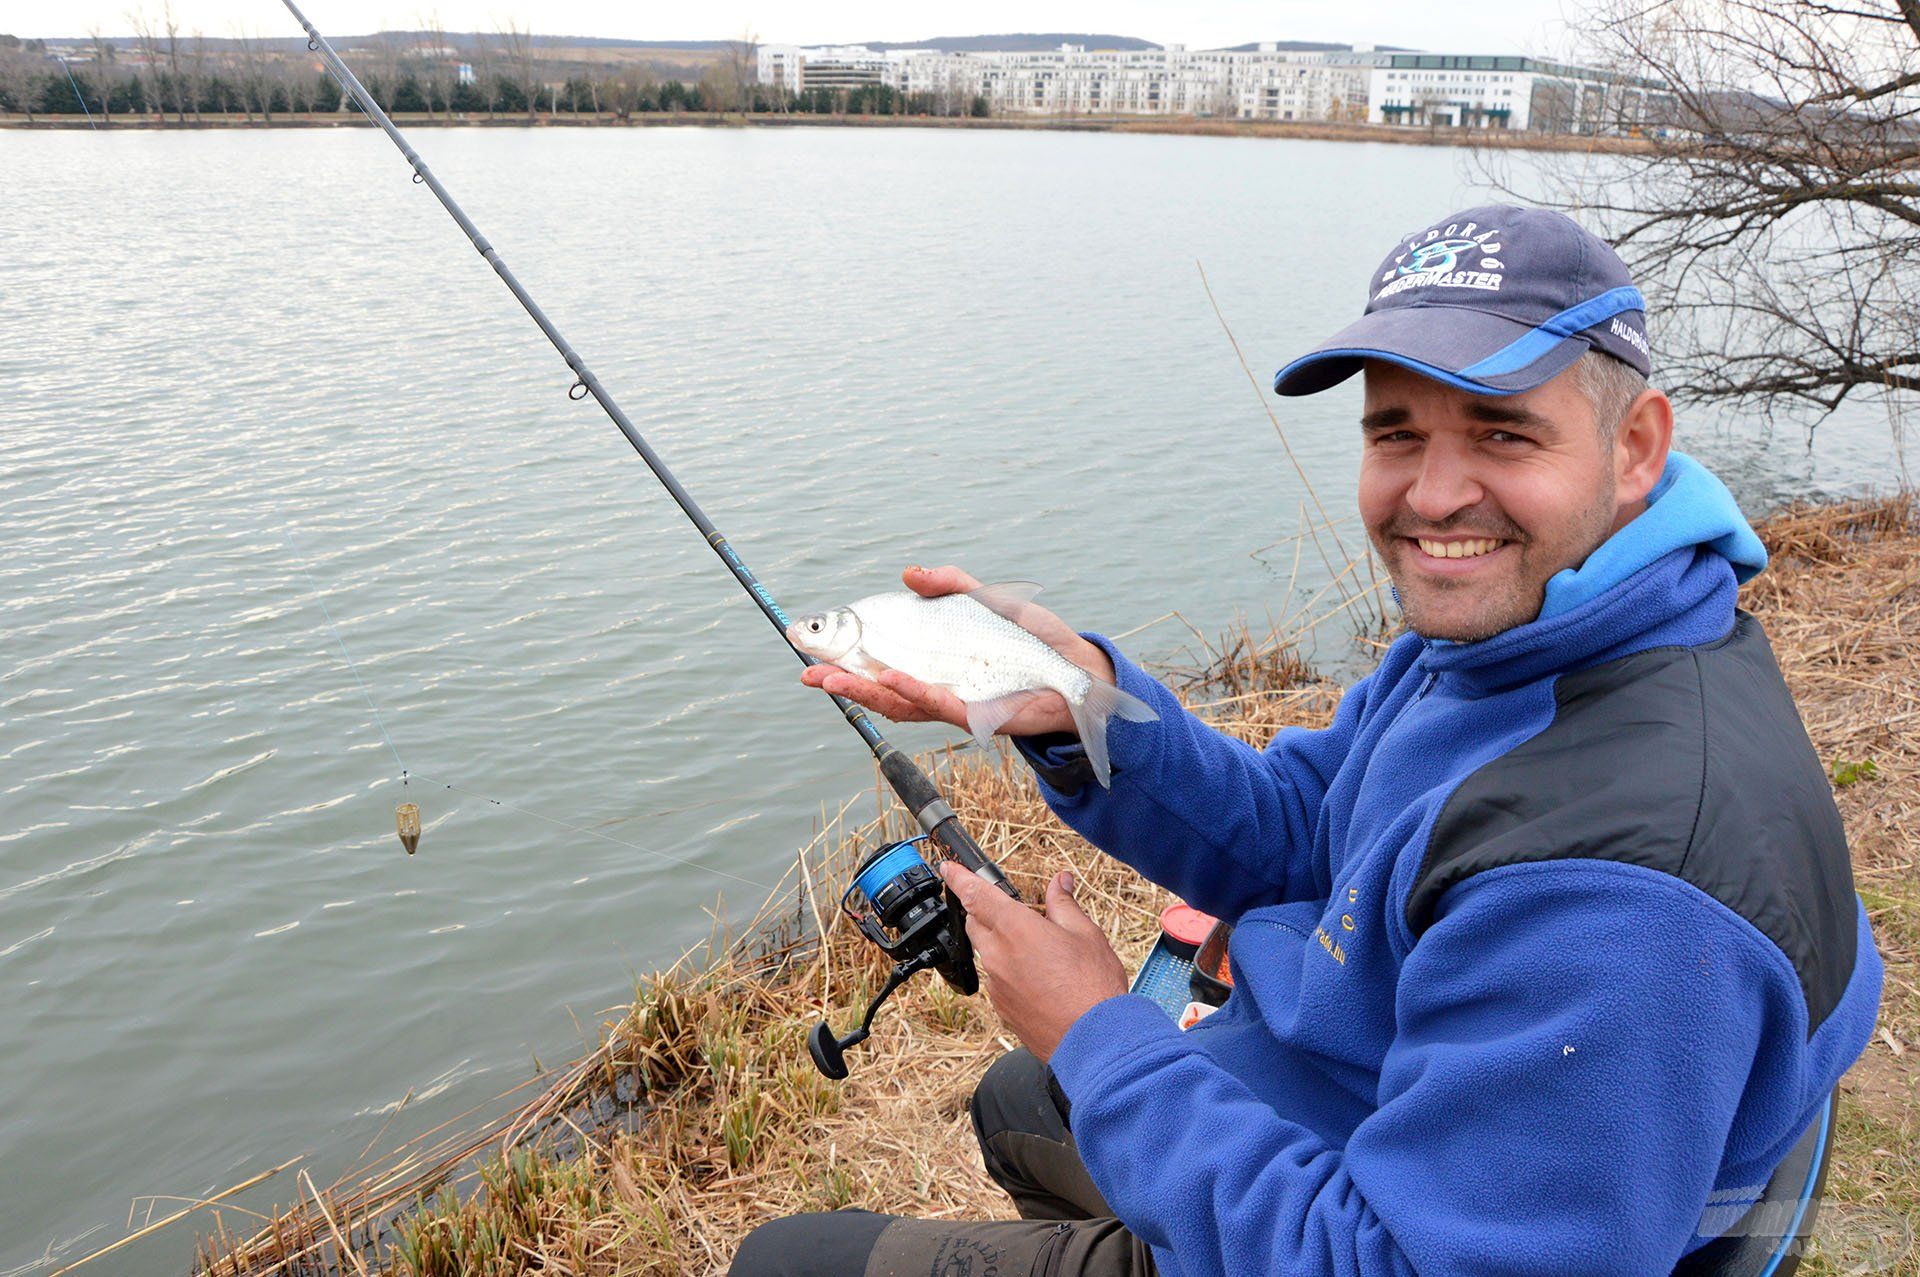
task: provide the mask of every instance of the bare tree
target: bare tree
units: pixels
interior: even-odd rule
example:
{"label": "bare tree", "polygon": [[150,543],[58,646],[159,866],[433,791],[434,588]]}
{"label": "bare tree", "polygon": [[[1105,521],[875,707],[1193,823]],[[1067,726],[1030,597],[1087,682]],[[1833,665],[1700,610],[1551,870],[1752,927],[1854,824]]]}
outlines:
{"label": "bare tree", "polygon": [[446,36],[437,12],[429,18],[420,21],[426,43],[418,51],[421,68],[422,91],[427,101],[430,115],[437,107],[450,115],[454,76],[454,71],[449,61]]}
{"label": "bare tree", "polygon": [[[161,26],[165,38],[169,72],[169,82],[174,94],[177,118],[180,123],[185,123],[187,105],[187,77],[183,74],[180,63],[178,23],[171,11],[171,0],[163,0]],[[196,98],[194,109],[197,117],[198,107]]]}
{"label": "bare tree", "polygon": [[498,52],[489,39],[482,35],[476,41],[477,83],[489,117],[494,117],[499,97]]}
{"label": "bare tree", "polygon": [[17,36],[0,37],[0,90],[26,118],[30,125],[33,121],[36,94],[42,79],[43,57],[27,52]]}
{"label": "bare tree", "polygon": [[117,53],[114,45],[103,37],[98,27],[89,27],[88,34],[92,50],[92,59],[87,69],[87,80],[97,95],[102,122],[111,123],[111,96],[118,80]]}
{"label": "bare tree", "polygon": [[367,69],[362,78],[371,80],[370,90],[383,108],[391,111],[403,77],[403,50],[390,33],[380,32],[368,38],[360,48],[361,62]]}
{"label": "bare tree", "polygon": [[510,69],[526,103],[527,117],[530,121],[536,117],[538,93],[540,89],[536,56],[530,29],[522,29],[515,21],[509,21],[507,25],[499,30]]}
{"label": "bare tree", "polygon": [[[187,51],[183,79],[183,90],[191,104],[196,123],[203,119],[202,108],[207,82],[207,52],[203,33],[196,29]],[[169,39],[173,38],[173,29],[169,13]]]}
{"label": "bare tree", "polygon": [[1690,399],[1727,399],[1763,407],[1800,401],[1830,411],[1851,395],[1897,402],[1920,391],[1920,0],[1610,0],[1613,6],[1586,35],[1592,57],[1670,89],[1620,95],[1621,109],[1641,113],[1600,127],[1647,136],[1647,149],[1596,165],[1591,159],[1547,161],[1548,202],[1577,211],[1610,236],[1651,298],[1657,366],[1667,389]]}
{"label": "bare tree", "polygon": [[714,104],[719,110],[747,112],[751,109],[758,77],[757,36],[749,26],[737,39],[726,43],[710,82],[719,100]]}
{"label": "bare tree", "polygon": [[272,67],[273,78],[280,91],[284,95],[289,113],[296,115],[303,113],[311,114],[312,108],[314,74],[296,58],[292,62],[284,61],[275,62]]}
{"label": "bare tree", "polygon": [[166,109],[161,79],[161,57],[159,41],[143,5],[126,12],[125,17],[135,36],[144,73],[137,76],[141,86],[143,101],[147,109],[163,123]]}
{"label": "bare tree", "polygon": [[256,109],[264,122],[270,123],[273,87],[269,79],[262,49],[257,38],[248,34],[244,29],[236,28],[236,46],[240,68],[240,90],[243,106],[250,122]]}

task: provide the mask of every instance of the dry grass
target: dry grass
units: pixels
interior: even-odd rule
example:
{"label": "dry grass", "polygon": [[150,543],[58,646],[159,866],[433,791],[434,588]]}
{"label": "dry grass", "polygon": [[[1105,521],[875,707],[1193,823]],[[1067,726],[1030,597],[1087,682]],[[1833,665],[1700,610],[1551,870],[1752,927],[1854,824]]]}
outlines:
{"label": "dry grass", "polygon": [[[630,1011],[604,1027],[603,1044],[514,1113],[466,1134],[433,1133],[323,1192],[308,1185],[266,1228],[251,1221],[239,1238],[221,1220],[202,1242],[200,1268],[215,1277],[378,1272],[393,1277],[482,1277],[529,1272],[609,1277],[720,1272],[750,1227],[776,1214],[851,1205],[922,1216],[1004,1216],[1008,1205],[978,1167],[964,1104],[983,1067],[1010,1044],[984,1000],[957,997],[932,977],[916,980],[883,1012],[872,1041],[852,1052],[853,1077],[840,1085],[821,1080],[806,1057],[804,1034],[822,1013],[844,1031],[885,975],[885,960],[834,914],[833,899],[857,855],[877,837],[907,832],[886,818],[856,825],[842,814],[807,847],[743,943],[718,940],[643,984]],[[1777,561],[1743,596],[1767,626],[1821,757],[1834,771],[1859,878],[1889,970],[1879,1035],[1849,1077],[1822,1231],[1829,1251],[1801,1270],[1810,1275],[1850,1271],[1909,1216],[1920,1195],[1920,832],[1912,786],[1920,735],[1920,531],[1911,497],[1787,511],[1762,528]],[[1028,899],[1063,862],[1082,878],[1082,900],[1129,961],[1144,955],[1166,895],[1093,851],[1048,813],[1021,764],[969,754],[944,759],[943,788],[982,844],[993,851]],[[1291,653],[1240,632],[1184,670],[1189,702],[1242,739],[1264,742],[1282,725],[1324,723],[1338,697]],[[1884,1271],[1920,1277],[1920,1261],[1910,1255]]]}
{"label": "dry grass", "polygon": [[1831,1273],[1877,1271],[1920,1277],[1920,1253],[1913,1246],[1889,1268],[1875,1261],[1920,1231],[1920,932],[1920,805],[1913,788],[1920,764],[1920,504],[1906,492],[1892,498],[1785,510],[1760,528],[1775,564],[1747,587],[1743,601],[1764,623],[1823,763],[1830,769],[1853,856],[1857,888],[1868,910],[1887,971],[1876,1037],[1842,1084],[1843,1102],[1820,1231],[1832,1255],[1816,1257],[1801,1270],[1812,1277]]}

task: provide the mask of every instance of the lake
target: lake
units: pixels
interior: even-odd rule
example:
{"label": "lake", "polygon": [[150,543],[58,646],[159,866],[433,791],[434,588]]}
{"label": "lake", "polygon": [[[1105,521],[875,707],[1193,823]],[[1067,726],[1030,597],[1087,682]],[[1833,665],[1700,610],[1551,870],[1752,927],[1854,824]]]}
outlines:
{"label": "lake", "polygon": [[[397,1142],[576,1054],[633,979],[754,906],[830,808],[872,786],[869,757],[597,407],[567,400],[570,373],[383,136],[371,131],[0,133],[0,1274],[23,1274],[97,1248],[137,1224],[305,1151],[323,1183],[383,1129]],[[790,611],[895,586],[903,563],[961,562],[984,579],[1033,578],[1069,621],[1118,634],[1175,611],[1202,632],[1324,608],[1325,566],[1288,544],[1310,503],[1209,305],[1201,265],[1258,378],[1358,314],[1368,273],[1398,234],[1480,198],[1467,156],[1448,149],[1246,139],[946,129],[420,130],[413,141],[755,571]],[[1861,408],[1830,420],[1809,452],[1798,427],[1684,412],[1681,437],[1756,513],[1790,496],[1846,493],[1893,481],[1899,456],[1885,415]],[[1330,514],[1352,507],[1358,382],[1301,402],[1266,397]],[[192,1226],[135,1249],[120,1271],[184,1271]],[[1189,634],[1166,620],[1126,640],[1136,656],[1168,658]],[[412,798],[427,828],[411,859],[394,837],[394,805]],[[949,735],[923,725],[894,735],[920,749]]]}

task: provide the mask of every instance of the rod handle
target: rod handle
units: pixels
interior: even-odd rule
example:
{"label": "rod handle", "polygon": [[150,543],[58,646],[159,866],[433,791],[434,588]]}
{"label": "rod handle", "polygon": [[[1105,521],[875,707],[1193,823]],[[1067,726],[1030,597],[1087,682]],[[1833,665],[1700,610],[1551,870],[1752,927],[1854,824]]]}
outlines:
{"label": "rod handle", "polygon": [[996,886],[1015,899],[1020,898],[1005,876],[966,831],[931,781],[909,755],[890,745],[884,745],[877,755],[883,776],[903,803],[927,832],[937,838],[948,853],[963,866]]}

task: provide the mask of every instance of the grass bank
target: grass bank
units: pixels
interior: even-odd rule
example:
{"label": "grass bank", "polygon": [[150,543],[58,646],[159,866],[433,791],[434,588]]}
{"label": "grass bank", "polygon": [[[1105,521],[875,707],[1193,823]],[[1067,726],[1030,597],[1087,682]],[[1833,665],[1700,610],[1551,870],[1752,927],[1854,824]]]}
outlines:
{"label": "grass bank", "polygon": [[[1333,121],[1267,121],[1168,116],[949,117],[905,115],[839,115],[794,113],[645,112],[625,116],[564,113],[523,115],[397,113],[391,117],[399,127],[514,128],[789,127],[922,128],[1130,133],[1378,142],[1405,145],[1472,146],[1502,149],[1586,152],[1645,152],[1654,144],[1637,138],[1597,137],[1482,129],[1422,128]],[[280,113],[268,120],[242,114],[203,114],[186,121],[148,115],[118,116],[103,124],[80,115],[36,115],[30,122],[24,115],[0,113],[0,129],[87,130],[94,128],[147,131],[372,127],[370,120],[356,112]]]}
{"label": "grass bank", "polygon": [[[632,1007],[603,1026],[601,1047],[565,1071],[529,1084],[521,1106],[473,1131],[432,1133],[323,1190],[298,1173],[269,1224],[210,1207],[198,1251],[200,1270],[213,1275],[387,1274],[391,1277],[497,1277],[528,1272],[605,1277],[720,1273],[750,1227],[777,1213],[851,1206],[924,1216],[1007,1216],[1007,1204],[978,1166],[965,1101],[986,1064],[1012,1044],[984,999],[959,998],[934,979],[920,978],[888,1007],[845,1084],[825,1082],[808,1062],[803,1036],[822,1013],[842,1029],[854,1023],[886,971],[883,959],[832,908],[854,858],[876,837],[905,830],[841,813],[797,857],[784,883],[745,936],[722,937],[640,984]],[[1835,790],[1889,976],[1877,1037],[1847,1078],[1821,1233],[1825,1250],[1800,1270],[1810,1277],[1871,1270],[1920,1277],[1920,1260],[1906,1244],[1920,1192],[1920,808],[1913,791],[1920,738],[1920,504],[1903,497],[1785,511],[1762,526],[1775,566],[1745,590],[1743,604],[1763,619]],[[1049,815],[1022,765],[966,753],[944,761],[944,785],[956,808],[1029,899],[1063,862],[1081,875],[1083,902],[1130,962],[1144,955],[1167,895],[1090,849]],[[1256,644],[1243,635],[1169,679],[1225,732],[1262,743],[1283,725],[1326,722],[1339,695],[1285,647]]]}

